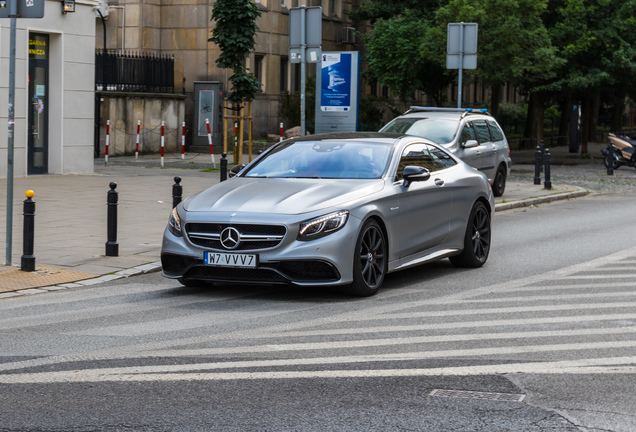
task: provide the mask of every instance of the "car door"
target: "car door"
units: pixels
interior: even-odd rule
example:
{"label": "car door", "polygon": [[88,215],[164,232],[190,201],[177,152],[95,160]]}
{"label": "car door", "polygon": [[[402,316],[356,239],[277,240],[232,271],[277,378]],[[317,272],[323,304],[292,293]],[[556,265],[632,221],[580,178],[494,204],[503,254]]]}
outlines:
{"label": "car door", "polygon": [[[459,145],[455,155],[472,167],[479,169],[481,152],[478,142],[475,129],[473,124],[471,121],[464,123],[459,140]],[[475,141],[478,145],[474,145]]]}
{"label": "car door", "polygon": [[[451,190],[445,186],[447,175],[443,166],[439,163],[431,152],[429,147],[434,147],[424,143],[415,143],[404,147],[396,173],[396,180],[394,184],[399,200],[399,216],[400,259],[416,255],[441,244],[448,237],[452,201]],[[428,180],[411,182],[408,186],[404,186],[402,172],[406,166],[418,166],[430,170],[431,176]],[[453,159],[447,156],[453,164]]]}
{"label": "car door", "polygon": [[479,143],[479,161],[477,166],[475,167],[486,174],[491,181],[494,177],[496,168],[496,160],[495,145],[491,137],[489,128],[486,120],[475,120],[474,123]]}

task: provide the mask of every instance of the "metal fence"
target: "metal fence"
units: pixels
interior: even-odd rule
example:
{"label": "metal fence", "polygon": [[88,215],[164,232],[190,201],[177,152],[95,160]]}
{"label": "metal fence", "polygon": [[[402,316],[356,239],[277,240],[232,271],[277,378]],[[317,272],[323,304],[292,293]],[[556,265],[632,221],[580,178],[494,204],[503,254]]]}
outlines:
{"label": "metal fence", "polygon": [[97,91],[107,90],[112,91],[143,92],[168,93],[174,93],[174,59],[173,55],[160,56],[135,53],[121,53],[121,51],[111,50],[106,51],[100,50],[96,52],[96,76],[95,83]]}

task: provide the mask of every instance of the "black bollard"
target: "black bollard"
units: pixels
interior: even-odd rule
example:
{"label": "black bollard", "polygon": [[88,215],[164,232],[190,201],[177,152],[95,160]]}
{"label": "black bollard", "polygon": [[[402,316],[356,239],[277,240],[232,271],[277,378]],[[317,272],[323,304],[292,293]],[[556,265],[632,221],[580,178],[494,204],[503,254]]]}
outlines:
{"label": "black bollard", "polygon": [[223,151],[222,156],[220,163],[220,181],[222,182],[226,180],[227,180],[227,167],[228,163],[227,158],[227,153]]}
{"label": "black bollard", "polygon": [[545,178],[544,187],[549,190],[552,189],[551,178],[550,165],[550,161],[551,157],[550,154],[549,149],[546,149],[545,152],[544,156],[545,170]]}
{"label": "black bollard", "polygon": [[118,256],[117,229],[117,216],[118,194],[115,190],[117,186],[117,182],[110,182],[110,189],[107,194],[107,241],[105,245],[105,256]]}
{"label": "black bollard", "polygon": [[541,183],[540,170],[541,172],[541,151],[540,146],[536,146],[535,159],[535,169],[534,184],[536,185],[540,185]]}
{"label": "black bollard", "polygon": [[610,143],[608,147],[608,153],[607,157],[609,162],[607,168],[607,175],[614,175],[614,171],[613,167],[614,163],[614,155],[613,146],[611,142]]}
{"label": "black bollard", "polygon": [[545,151],[545,147],[544,140],[542,140],[540,142],[541,158],[540,169],[542,173],[543,171],[544,159]]}
{"label": "black bollard", "polygon": [[35,270],[34,241],[34,227],[35,207],[35,203],[32,199],[35,193],[31,190],[28,190],[25,194],[27,198],[24,202],[23,207],[24,222],[23,229],[23,254],[21,258],[21,270],[24,271],[31,272]]}
{"label": "black bollard", "polygon": [[172,195],[173,201],[172,205],[174,209],[182,200],[183,191],[183,187],[180,183],[182,179],[178,176],[174,177],[175,184],[173,184],[172,189]]}

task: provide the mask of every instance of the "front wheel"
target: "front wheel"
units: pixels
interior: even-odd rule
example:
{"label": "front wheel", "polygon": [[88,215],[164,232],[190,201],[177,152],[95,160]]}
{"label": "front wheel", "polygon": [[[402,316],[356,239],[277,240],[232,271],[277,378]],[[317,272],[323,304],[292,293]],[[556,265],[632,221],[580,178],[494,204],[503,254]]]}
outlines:
{"label": "front wheel", "polygon": [[370,220],[365,223],[357,240],[354,252],[353,269],[353,283],[344,289],[349,294],[357,296],[370,296],[375,294],[379,289],[387,271],[387,243],[386,238],[379,224],[374,220]]}
{"label": "front wheel", "polygon": [[474,268],[480,267],[484,265],[488,258],[490,249],[491,233],[491,217],[486,205],[481,202],[477,202],[473,207],[469,217],[464,240],[464,250],[458,255],[450,257],[451,263],[457,267]]}
{"label": "front wheel", "polygon": [[615,157],[610,157],[609,152],[605,155],[604,160],[604,164],[607,170],[608,169],[610,168],[610,165],[614,170],[619,168],[619,164]]}

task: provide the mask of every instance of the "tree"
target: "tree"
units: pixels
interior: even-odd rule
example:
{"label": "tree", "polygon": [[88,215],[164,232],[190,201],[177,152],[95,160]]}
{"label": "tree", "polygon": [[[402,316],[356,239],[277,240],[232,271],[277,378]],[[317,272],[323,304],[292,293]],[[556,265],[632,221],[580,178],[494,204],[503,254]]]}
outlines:
{"label": "tree", "polygon": [[212,37],[208,40],[219,46],[221,53],[215,64],[220,68],[232,69],[233,73],[229,80],[232,84],[232,89],[229,93],[228,100],[235,105],[241,105],[243,100],[253,100],[255,96],[260,90],[261,84],[251,72],[250,74],[245,66],[245,60],[253,49],[255,44],[255,34],[258,29],[255,21],[261,14],[256,4],[251,0],[217,0],[214,4],[211,20],[215,21],[216,25],[212,32]]}
{"label": "tree", "polygon": [[417,90],[421,90],[434,99],[437,104],[442,105],[442,89],[446,88],[450,82],[445,69],[436,62],[420,55],[420,46],[428,28],[426,21],[416,17],[416,14],[408,14],[398,17],[377,20],[377,24],[366,41],[366,55],[367,67],[363,75],[369,82],[378,82],[387,87],[405,103],[408,96]]}

